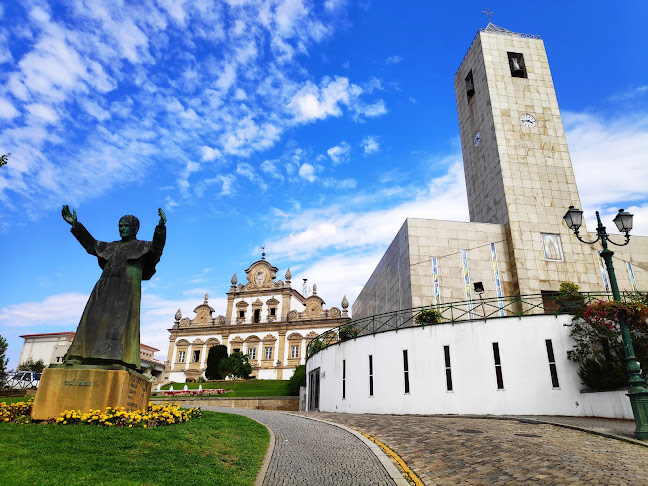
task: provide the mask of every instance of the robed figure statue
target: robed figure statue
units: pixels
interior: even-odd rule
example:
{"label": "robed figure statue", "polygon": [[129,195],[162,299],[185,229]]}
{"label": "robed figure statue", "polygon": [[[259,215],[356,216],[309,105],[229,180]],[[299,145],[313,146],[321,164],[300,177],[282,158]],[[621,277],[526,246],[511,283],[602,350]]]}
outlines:
{"label": "robed figure statue", "polygon": [[139,220],[133,215],[123,216],[119,222],[119,231],[122,241],[104,242],[95,240],[81,223],[77,221],[76,211],[71,212],[66,204],[62,210],[63,219],[72,226],[71,231],[87,252],[97,257],[99,265],[103,271],[90,296],[82,316],[73,341],[66,355],[66,364],[124,366],[131,369],[140,370],[140,319],[141,281],[151,279],[155,272],[156,264],[160,261],[166,238],[166,216],[162,209],[158,210],[160,219],[155,231],[152,242],[137,240],[136,235],[139,228]]}

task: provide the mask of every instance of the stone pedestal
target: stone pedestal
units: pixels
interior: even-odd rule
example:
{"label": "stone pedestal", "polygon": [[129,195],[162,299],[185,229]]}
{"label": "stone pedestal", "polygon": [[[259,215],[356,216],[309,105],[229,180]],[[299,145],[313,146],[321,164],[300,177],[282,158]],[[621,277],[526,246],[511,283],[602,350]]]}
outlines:
{"label": "stone pedestal", "polygon": [[32,410],[32,418],[36,420],[44,420],[57,417],[60,413],[66,410],[78,410],[85,412],[98,409],[103,411],[108,407],[124,407],[128,410],[143,409],[147,407],[151,389],[151,383],[141,374],[131,370],[112,370],[77,367],[69,368],[46,368],[42,375]]}

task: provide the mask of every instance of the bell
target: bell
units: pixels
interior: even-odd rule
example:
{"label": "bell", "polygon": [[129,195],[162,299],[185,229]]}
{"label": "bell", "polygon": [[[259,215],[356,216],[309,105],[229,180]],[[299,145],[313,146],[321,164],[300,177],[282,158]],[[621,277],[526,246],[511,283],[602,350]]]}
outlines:
{"label": "bell", "polygon": [[510,58],[510,64],[511,74],[515,77],[524,77],[524,71],[520,64],[519,59],[515,57],[511,57],[513,58]]}
{"label": "bell", "polygon": [[474,84],[471,78],[466,82],[466,91],[468,96],[471,97],[475,94]]}

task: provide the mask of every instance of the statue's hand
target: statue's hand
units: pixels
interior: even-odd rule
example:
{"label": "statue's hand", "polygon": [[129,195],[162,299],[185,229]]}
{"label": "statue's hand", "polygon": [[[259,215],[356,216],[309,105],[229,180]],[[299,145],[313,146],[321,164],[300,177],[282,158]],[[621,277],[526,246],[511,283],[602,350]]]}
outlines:
{"label": "statue's hand", "polygon": [[158,210],[158,213],[160,217],[159,225],[165,225],[165,224],[167,220],[165,213],[160,207]]}
{"label": "statue's hand", "polygon": [[77,221],[77,216],[76,211],[75,209],[72,213],[68,205],[64,205],[62,209],[62,216],[64,220],[74,227],[76,225]]}

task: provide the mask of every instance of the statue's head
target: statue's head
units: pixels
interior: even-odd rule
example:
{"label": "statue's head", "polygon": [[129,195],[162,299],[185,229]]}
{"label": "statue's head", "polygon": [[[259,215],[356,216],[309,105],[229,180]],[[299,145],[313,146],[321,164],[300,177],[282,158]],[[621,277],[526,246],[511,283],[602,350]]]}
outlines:
{"label": "statue's head", "polygon": [[139,220],[135,216],[131,215],[124,215],[119,221],[119,233],[123,240],[130,240],[135,239],[137,233],[140,225]]}

